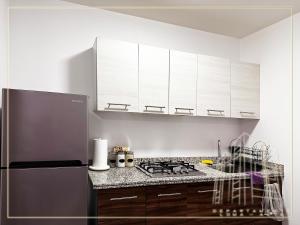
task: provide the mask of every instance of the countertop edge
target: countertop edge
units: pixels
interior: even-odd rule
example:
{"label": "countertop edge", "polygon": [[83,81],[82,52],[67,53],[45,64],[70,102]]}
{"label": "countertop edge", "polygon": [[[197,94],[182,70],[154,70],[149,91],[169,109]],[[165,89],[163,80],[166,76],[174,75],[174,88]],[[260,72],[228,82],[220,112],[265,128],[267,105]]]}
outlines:
{"label": "countertop edge", "polygon": [[[133,182],[127,183],[121,182],[123,183],[117,183],[113,185],[103,185],[105,184],[97,185],[93,185],[93,189],[96,190],[115,189],[122,188],[139,187],[156,186],[160,185],[183,184],[192,184],[204,182],[226,181],[233,180],[233,177],[223,177],[221,176],[216,178],[206,177],[201,177],[201,178],[182,180],[184,179],[172,180],[147,180],[147,182]],[[248,174],[242,174],[244,175],[239,175],[235,176],[234,179],[250,179],[250,175]],[[272,176],[279,177],[285,177],[281,174],[272,174]]]}

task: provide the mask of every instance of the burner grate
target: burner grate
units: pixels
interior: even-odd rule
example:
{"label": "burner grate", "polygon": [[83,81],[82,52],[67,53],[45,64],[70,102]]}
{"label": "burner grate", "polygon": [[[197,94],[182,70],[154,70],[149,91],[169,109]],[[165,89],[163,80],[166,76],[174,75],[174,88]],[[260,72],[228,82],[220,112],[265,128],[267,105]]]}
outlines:
{"label": "burner grate", "polygon": [[191,164],[183,161],[178,161],[174,162],[172,161],[168,161],[152,162],[149,161],[145,162],[140,162],[138,166],[137,167],[143,171],[143,172],[152,177],[158,177],[179,176],[189,176],[200,175],[204,175],[204,173],[197,170],[194,165]]}

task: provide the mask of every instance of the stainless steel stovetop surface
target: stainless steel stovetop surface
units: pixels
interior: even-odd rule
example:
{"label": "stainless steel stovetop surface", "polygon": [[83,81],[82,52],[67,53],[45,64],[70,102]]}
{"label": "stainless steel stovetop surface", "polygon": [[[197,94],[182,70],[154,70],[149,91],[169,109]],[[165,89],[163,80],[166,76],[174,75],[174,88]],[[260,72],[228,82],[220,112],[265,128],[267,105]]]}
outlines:
{"label": "stainless steel stovetop surface", "polygon": [[205,176],[206,174],[196,169],[195,170],[195,166],[189,163],[182,161],[162,161],[152,162],[149,161],[145,162],[141,162],[135,166],[147,175],[151,177],[157,178],[172,177],[195,176]]}

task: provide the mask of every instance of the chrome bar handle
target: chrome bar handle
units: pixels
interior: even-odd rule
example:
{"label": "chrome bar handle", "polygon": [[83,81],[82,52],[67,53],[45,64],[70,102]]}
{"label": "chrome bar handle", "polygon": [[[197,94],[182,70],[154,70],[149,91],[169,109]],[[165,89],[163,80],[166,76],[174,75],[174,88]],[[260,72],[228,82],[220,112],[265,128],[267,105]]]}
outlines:
{"label": "chrome bar handle", "polygon": [[[164,106],[157,106],[149,105],[145,105],[146,110],[145,108],[144,112],[153,112],[164,113],[164,110],[163,109],[167,108]],[[160,110],[148,110],[148,108],[153,108],[158,109]]]}
{"label": "chrome bar handle", "polygon": [[207,109],[207,113],[208,115],[217,116],[226,116],[224,114],[224,110],[219,110],[211,109]]}
{"label": "chrome bar handle", "polygon": [[[107,103],[108,105],[108,107],[104,109],[109,110],[117,110],[124,111],[128,111],[128,107],[132,105],[128,104],[114,103]],[[111,106],[122,106],[125,108],[111,108]]]}
{"label": "chrome bar handle", "polygon": [[204,193],[215,192],[217,190],[198,190],[197,193]]}
{"label": "chrome bar handle", "polygon": [[[195,109],[189,108],[180,108],[179,107],[175,108],[175,111],[176,109],[175,114],[184,114],[182,115],[186,114],[189,115],[193,115],[193,112],[191,112]],[[189,111],[184,113],[182,112],[178,112],[179,110],[184,111]]]}
{"label": "chrome bar handle", "polygon": [[240,114],[242,114],[243,115],[244,114],[253,115],[257,114],[255,112],[241,111],[240,110]]}
{"label": "chrome bar handle", "polygon": [[111,201],[126,200],[131,199],[135,199],[139,197],[137,196],[126,196],[126,197],[112,198],[109,200]]}
{"label": "chrome bar handle", "polygon": [[159,197],[172,196],[178,196],[183,194],[181,193],[177,192],[179,193],[175,193],[161,194],[156,195]]}

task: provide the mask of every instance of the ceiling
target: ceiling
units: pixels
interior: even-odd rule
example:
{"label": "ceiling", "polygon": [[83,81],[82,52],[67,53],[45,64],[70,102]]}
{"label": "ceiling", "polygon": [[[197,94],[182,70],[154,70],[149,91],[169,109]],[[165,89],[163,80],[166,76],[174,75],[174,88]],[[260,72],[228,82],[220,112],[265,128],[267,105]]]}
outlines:
{"label": "ceiling", "polygon": [[205,31],[234,37],[241,38],[279,21],[291,15],[291,7],[293,10],[293,14],[300,11],[300,0],[65,0],[65,1],[122,13],[149,19],[196,29]]}

